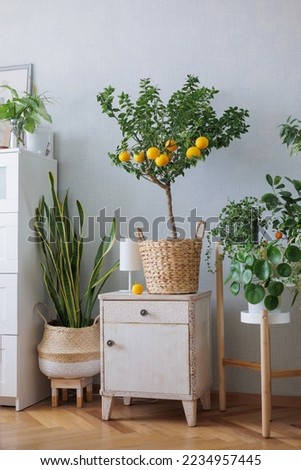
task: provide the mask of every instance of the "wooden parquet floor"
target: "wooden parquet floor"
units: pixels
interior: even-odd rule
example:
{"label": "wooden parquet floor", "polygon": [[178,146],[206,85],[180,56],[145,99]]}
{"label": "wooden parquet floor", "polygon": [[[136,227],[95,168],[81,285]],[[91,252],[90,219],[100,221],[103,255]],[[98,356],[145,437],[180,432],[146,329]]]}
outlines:
{"label": "wooden parquet floor", "polygon": [[102,421],[101,417],[100,396],[94,395],[93,403],[84,402],[83,408],[76,408],[74,395],[68,402],[64,402],[57,408],[51,408],[49,399],[17,413],[12,407],[0,407],[0,449],[13,450],[63,450],[124,449],[147,450],[156,449],[185,450],[239,450],[243,449],[254,450],[301,450],[301,408],[295,403],[291,406],[273,405],[271,429],[271,438],[266,439],[261,436],[261,412],[259,403],[242,404],[237,401],[229,404],[225,412],[218,411],[218,402],[213,400],[211,411],[204,411],[199,403],[197,427],[187,427],[181,402],[160,400],[133,400],[131,406],[124,406],[122,400],[118,399],[113,409],[111,421]]}

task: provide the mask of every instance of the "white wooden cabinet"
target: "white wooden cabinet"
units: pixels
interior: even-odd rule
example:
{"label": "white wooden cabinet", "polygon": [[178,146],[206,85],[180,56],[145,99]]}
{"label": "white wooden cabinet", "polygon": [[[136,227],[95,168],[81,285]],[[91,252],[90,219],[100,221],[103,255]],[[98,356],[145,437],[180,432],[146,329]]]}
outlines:
{"label": "white wooden cabinet", "polygon": [[201,399],[204,408],[210,408],[210,390],[212,379],[211,327],[210,308],[211,292],[188,295],[156,295],[144,293],[140,296],[122,292],[100,294],[101,334],[101,373],[102,419],[106,420],[110,419],[114,396],[124,397],[126,404],[135,397],[182,400],[188,425],[192,426],[196,425],[197,399]]}
{"label": "white wooden cabinet", "polygon": [[50,170],[56,176],[57,164],[55,160],[17,149],[0,150],[0,405],[15,406],[17,411],[23,409],[50,395],[49,380],[39,371],[36,347],[43,335],[43,322],[33,308],[36,302],[46,300],[40,263],[40,251],[38,245],[30,240],[34,235],[32,220],[34,212],[39,200],[42,195],[48,196],[50,192],[48,174]]}

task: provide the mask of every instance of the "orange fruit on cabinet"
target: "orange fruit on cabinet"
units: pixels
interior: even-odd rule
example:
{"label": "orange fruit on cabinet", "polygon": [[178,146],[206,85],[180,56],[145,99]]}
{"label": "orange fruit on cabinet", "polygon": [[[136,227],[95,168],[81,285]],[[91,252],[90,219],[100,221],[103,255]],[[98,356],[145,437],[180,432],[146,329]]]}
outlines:
{"label": "orange fruit on cabinet", "polygon": [[144,289],[143,285],[137,283],[132,286],[132,293],[136,295],[139,295],[143,293]]}
{"label": "orange fruit on cabinet", "polygon": [[275,238],[277,239],[281,239],[283,237],[283,233],[279,231],[276,231],[275,234]]}
{"label": "orange fruit on cabinet", "polygon": [[209,144],[209,140],[204,136],[201,136],[197,138],[195,142],[195,146],[201,150],[207,148]]}
{"label": "orange fruit on cabinet", "polygon": [[155,162],[157,166],[162,167],[166,166],[170,161],[169,156],[165,154],[161,154],[160,156],[155,159]]}
{"label": "orange fruit on cabinet", "polygon": [[201,152],[199,148],[195,146],[191,146],[193,147],[189,147],[186,152],[186,157],[189,158],[197,157],[198,159],[201,155]]}
{"label": "orange fruit on cabinet", "polygon": [[176,151],[178,147],[176,141],[175,141],[171,139],[170,139],[168,140],[167,140],[165,144],[165,148],[169,151],[172,152]]}
{"label": "orange fruit on cabinet", "polygon": [[146,154],[149,160],[154,160],[159,157],[160,153],[160,150],[156,147],[151,147],[147,150]]}
{"label": "orange fruit on cabinet", "polygon": [[126,162],[130,160],[130,156],[129,152],[125,151],[121,152],[119,156],[119,160],[122,162]]}
{"label": "orange fruit on cabinet", "polygon": [[140,163],[141,163],[145,160],[145,156],[144,152],[139,152],[139,153],[134,155],[134,157],[133,157],[135,162]]}

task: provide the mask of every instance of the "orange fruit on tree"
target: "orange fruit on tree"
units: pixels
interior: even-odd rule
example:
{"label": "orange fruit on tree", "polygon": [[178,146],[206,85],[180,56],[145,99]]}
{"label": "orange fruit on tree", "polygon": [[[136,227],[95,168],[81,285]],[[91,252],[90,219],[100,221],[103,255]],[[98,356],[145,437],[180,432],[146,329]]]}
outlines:
{"label": "orange fruit on tree", "polygon": [[275,238],[277,239],[281,239],[283,237],[283,233],[279,231],[276,231],[275,234]]}
{"label": "orange fruit on tree", "polygon": [[189,158],[197,157],[198,159],[201,155],[201,152],[199,148],[195,146],[191,146],[193,147],[189,147],[186,152],[186,157]]}
{"label": "orange fruit on tree", "polygon": [[165,148],[169,151],[172,152],[176,151],[178,147],[176,141],[175,141],[171,139],[170,139],[168,140],[167,140],[165,144]]}
{"label": "orange fruit on tree", "polygon": [[166,166],[170,161],[169,156],[165,154],[161,154],[160,156],[155,159],[155,162],[157,166],[162,167]]}
{"label": "orange fruit on tree", "polygon": [[131,157],[130,156],[129,152],[128,151],[124,151],[119,154],[119,159],[121,162],[125,162],[129,161]]}
{"label": "orange fruit on tree", "polygon": [[201,136],[197,138],[195,142],[195,146],[201,150],[207,148],[209,144],[209,140],[205,136]]}
{"label": "orange fruit on tree", "polygon": [[145,156],[144,152],[139,152],[139,153],[134,155],[134,157],[133,157],[135,162],[140,163],[141,163],[145,160]]}
{"label": "orange fruit on tree", "polygon": [[146,154],[149,160],[154,160],[159,157],[160,153],[160,150],[156,147],[151,147],[147,150]]}
{"label": "orange fruit on tree", "polygon": [[132,286],[132,293],[136,295],[139,295],[143,293],[144,289],[143,285],[137,283]]}

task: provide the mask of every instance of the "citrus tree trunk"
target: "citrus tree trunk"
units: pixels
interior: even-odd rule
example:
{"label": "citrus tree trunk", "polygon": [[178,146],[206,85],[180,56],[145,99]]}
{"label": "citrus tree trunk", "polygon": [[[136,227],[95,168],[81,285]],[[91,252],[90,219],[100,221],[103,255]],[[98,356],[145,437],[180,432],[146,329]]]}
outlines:
{"label": "citrus tree trunk", "polygon": [[177,239],[177,233],[174,215],[173,213],[172,200],[171,189],[170,184],[166,184],[165,186],[165,190],[167,199],[168,212],[169,220],[171,225],[172,233],[172,237],[173,239]]}

